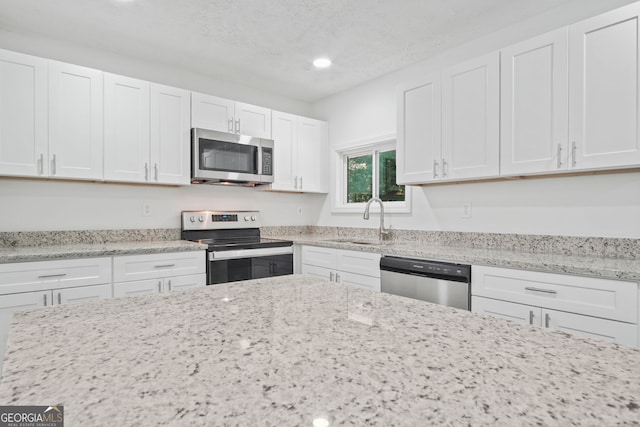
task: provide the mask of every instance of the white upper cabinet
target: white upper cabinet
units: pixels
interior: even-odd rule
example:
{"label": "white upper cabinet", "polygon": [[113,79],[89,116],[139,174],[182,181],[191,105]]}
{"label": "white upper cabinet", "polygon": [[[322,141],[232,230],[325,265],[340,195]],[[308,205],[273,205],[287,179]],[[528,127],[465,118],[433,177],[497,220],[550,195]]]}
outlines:
{"label": "white upper cabinet", "polygon": [[272,139],[271,123],[272,119],[270,109],[249,104],[237,102],[219,97],[191,92],[191,127],[248,135],[261,138]]}
{"label": "white upper cabinet", "polygon": [[224,132],[235,133],[235,126],[234,117],[235,103],[234,101],[218,97],[192,92],[191,95],[191,127],[196,128],[200,128]]}
{"label": "white upper cabinet", "polygon": [[548,33],[501,50],[501,156],[500,171],[502,175],[526,174],[567,170],[568,128],[568,34],[566,29]]}
{"label": "white upper cabinet", "polygon": [[326,122],[285,113],[272,111],[272,125],[274,145],[274,181],[269,189],[279,191],[328,193],[328,127]]}
{"label": "white upper cabinet", "polygon": [[104,73],[104,128],[105,141],[104,180],[134,182],[149,182],[150,176],[149,153],[150,148],[149,123],[150,111],[149,82],[122,76]]}
{"label": "white upper cabinet", "polygon": [[271,187],[272,190],[283,191],[297,191],[298,177],[298,116],[273,110],[272,115],[272,132],[274,143],[274,181]]}
{"label": "white upper cabinet", "polygon": [[457,65],[444,70],[442,76],[442,179],[467,179],[497,176],[499,172],[499,62],[499,52],[495,52]]}
{"label": "white upper cabinet", "polygon": [[190,184],[190,93],[185,90],[151,83],[150,92],[150,139],[151,143],[150,160],[153,173],[151,178],[152,182],[168,184],[186,185]]}
{"label": "white upper cabinet", "polygon": [[47,130],[47,60],[0,49],[0,174],[18,176],[42,176],[48,174]]}
{"label": "white upper cabinet", "polygon": [[103,175],[103,73],[98,70],[49,60],[49,175],[53,177],[102,180]]}
{"label": "white upper cabinet", "polygon": [[640,145],[639,141],[640,105],[639,38],[640,34],[639,21],[640,4],[636,3],[570,26],[569,64],[570,72],[569,100],[570,106],[570,169],[584,169],[627,166],[640,164]]}
{"label": "white upper cabinet", "polygon": [[430,182],[440,178],[441,146],[441,78],[439,74],[435,74],[422,80],[401,86],[398,91],[397,108],[397,184],[412,184]]}

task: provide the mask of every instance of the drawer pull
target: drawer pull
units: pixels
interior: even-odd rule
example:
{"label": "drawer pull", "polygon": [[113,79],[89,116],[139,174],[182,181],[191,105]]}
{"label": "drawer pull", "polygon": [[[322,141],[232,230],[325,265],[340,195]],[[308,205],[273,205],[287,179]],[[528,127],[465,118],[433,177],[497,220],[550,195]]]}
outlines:
{"label": "drawer pull", "polygon": [[544,289],[540,288],[530,287],[525,287],[525,290],[529,291],[545,293],[550,294],[557,294],[557,291],[553,290]]}
{"label": "drawer pull", "polygon": [[48,278],[59,277],[63,277],[67,275],[66,273],[62,273],[60,274],[41,275],[37,277],[39,278]]}
{"label": "drawer pull", "polygon": [[155,268],[166,268],[173,267],[176,265],[174,264],[165,264],[161,265],[157,265],[153,267]]}

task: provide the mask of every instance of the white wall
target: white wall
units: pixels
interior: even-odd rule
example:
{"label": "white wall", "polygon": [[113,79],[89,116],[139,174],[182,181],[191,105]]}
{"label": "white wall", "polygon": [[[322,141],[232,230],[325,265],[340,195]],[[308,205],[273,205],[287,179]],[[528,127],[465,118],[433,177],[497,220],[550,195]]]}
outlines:
{"label": "white wall", "polygon": [[[194,209],[253,209],[262,211],[264,225],[300,225],[315,224],[325,195],[269,193],[250,188],[201,185],[186,187],[148,186],[45,180],[0,178],[0,231],[156,228],[180,228],[179,211]],[[301,115],[310,116],[312,107],[308,104],[252,88],[211,79],[179,69],[132,59],[39,37],[0,30],[0,48],[100,69],[106,71],[211,94]],[[152,217],[142,217],[142,201],[150,202]],[[298,214],[298,207],[302,207],[302,214]]]}
{"label": "white wall", "polygon": [[[187,187],[175,187],[84,182],[0,178],[0,231],[76,230],[95,229],[180,228],[180,211],[185,210],[261,210],[264,225],[302,225],[315,224],[325,195],[272,193],[253,188],[210,185],[194,185]],[[151,216],[142,216],[142,203],[150,203]],[[302,213],[298,214],[298,208],[302,208]]]}
{"label": "white wall", "polygon": [[[394,228],[536,234],[561,234],[581,236],[640,237],[640,172],[619,174],[572,177],[545,178],[496,182],[452,184],[413,188],[412,214],[388,214],[386,220]],[[631,2],[627,0],[579,0],[548,13],[446,52],[439,56],[323,100],[314,105],[316,115],[330,122],[330,141],[333,146],[345,146],[396,132],[396,86],[401,83],[418,79],[423,75],[460,61],[493,51],[533,36],[550,31]],[[376,227],[377,217],[365,222],[360,214],[339,214],[331,212],[332,197],[328,197],[323,206],[318,225],[344,225],[360,227]],[[461,218],[463,203],[472,203],[472,218]],[[335,177],[337,173],[332,164],[331,176]]]}

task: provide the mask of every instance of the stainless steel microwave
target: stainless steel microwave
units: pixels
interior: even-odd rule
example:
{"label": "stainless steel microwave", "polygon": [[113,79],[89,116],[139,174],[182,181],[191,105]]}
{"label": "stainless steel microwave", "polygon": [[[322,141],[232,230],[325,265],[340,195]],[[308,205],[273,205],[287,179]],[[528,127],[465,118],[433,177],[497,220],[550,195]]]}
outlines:
{"label": "stainless steel microwave", "polygon": [[204,183],[215,184],[233,184],[251,186],[273,183],[273,154],[274,144],[273,140],[197,128],[193,128],[191,133],[192,139],[192,176],[191,183],[196,184]]}

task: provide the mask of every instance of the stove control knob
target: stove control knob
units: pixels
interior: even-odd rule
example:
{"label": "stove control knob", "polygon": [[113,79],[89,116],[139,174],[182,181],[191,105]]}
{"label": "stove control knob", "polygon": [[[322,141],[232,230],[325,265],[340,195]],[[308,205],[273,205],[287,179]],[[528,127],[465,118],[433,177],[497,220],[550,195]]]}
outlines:
{"label": "stove control knob", "polygon": [[244,216],[244,221],[249,221],[250,219],[250,217],[248,216]]}
{"label": "stove control knob", "polygon": [[204,216],[199,216],[198,219],[199,222],[204,222],[205,218]]}
{"label": "stove control knob", "polygon": [[191,223],[195,222],[196,219],[195,216],[191,216],[189,219]]}
{"label": "stove control knob", "polygon": [[251,216],[251,221],[256,221],[257,219],[255,215]]}

